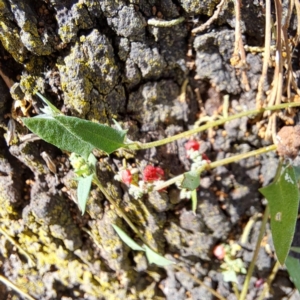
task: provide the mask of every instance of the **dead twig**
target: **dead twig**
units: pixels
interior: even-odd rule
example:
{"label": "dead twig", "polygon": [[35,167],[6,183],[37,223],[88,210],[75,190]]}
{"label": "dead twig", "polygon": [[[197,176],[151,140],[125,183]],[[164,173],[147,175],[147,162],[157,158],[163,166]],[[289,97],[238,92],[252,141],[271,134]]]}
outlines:
{"label": "dead twig", "polygon": [[[276,44],[275,65],[274,78],[272,84],[272,88],[268,102],[267,106],[277,105],[281,103],[282,92],[283,80],[283,73],[282,50],[282,35],[281,37],[282,29],[282,22],[281,24],[282,16],[282,5],[280,0],[275,0],[276,20],[277,25],[276,28]],[[266,139],[271,139],[276,140],[276,116],[272,116],[269,121],[265,136]]]}
{"label": "dead twig", "polygon": [[263,291],[262,291],[258,300],[263,300],[268,292],[273,281],[280,267],[280,264],[277,260],[274,266],[270,275],[269,276],[267,281],[264,285]]}
{"label": "dead twig", "polygon": [[9,88],[11,88],[14,83],[14,81],[4,74],[2,70],[0,68],[0,75],[7,86]]}
{"label": "dead twig", "polygon": [[246,72],[247,67],[246,56],[245,50],[243,44],[241,30],[241,0],[236,0],[235,3],[236,25],[235,23],[235,42],[234,51],[231,59],[230,60],[231,65],[235,67],[236,68],[241,70],[242,80],[242,84],[243,84],[246,91],[250,91],[250,86],[248,80]]}
{"label": "dead twig", "polygon": [[264,56],[262,72],[258,85],[258,91],[256,97],[256,108],[259,109],[263,106],[263,102],[262,98],[263,92],[263,87],[266,80],[269,62],[270,57],[271,43],[271,2],[270,0],[266,0],[265,17],[265,41],[264,46],[265,44],[264,51]]}
{"label": "dead twig", "polygon": [[223,6],[226,2],[228,0],[221,0],[219,4],[218,4],[214,13],[206,22],[198,27],[197,27],[192,30],[192,34],[195,34],[201,32],[210,27],[210,26],[218,17],[221,11]]}

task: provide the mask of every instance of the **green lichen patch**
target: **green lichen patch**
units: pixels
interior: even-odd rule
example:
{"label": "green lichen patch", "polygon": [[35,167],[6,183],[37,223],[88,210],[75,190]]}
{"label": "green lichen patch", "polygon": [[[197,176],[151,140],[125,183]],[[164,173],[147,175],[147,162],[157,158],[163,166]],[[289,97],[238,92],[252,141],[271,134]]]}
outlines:
{"label": "green lichen patch", "polygon": [[182,7],[185,11],[186,13],[191,14],[205,14],[209,16],[210,16],[213,14],[214,8],[218,3],[219,2],[218,0],[214,1],[208,0],[201,1],[195,0],[180,0]]}
{"label": "green lichen patch", "polygon": [[100,34],[97,30],[93,30],[89,35],[81,38],[81,41],[73,46],[69,55],[64,58],[64,63],[59,63],[58,66],[61,78],[61,85],[64,92],[65,99],[65,103],[76,115],[85,116],[91,109],[90,104],[92,101],[93,94],[97,93],[104,94],[108,94],[116,84],[118,77],[117,75],[118,69],[113,56],[113,50],[108,39],[103,35]]}
{"label": "green lichen patch", "polygon": [[24,47],[20,38],[19,30],[18,29],[13,23],[9,21],[4,19],[0,19],[0,39],[3,46],[12,56],[17,62],[22,63],[25,59],[27,55],[27,51]]}

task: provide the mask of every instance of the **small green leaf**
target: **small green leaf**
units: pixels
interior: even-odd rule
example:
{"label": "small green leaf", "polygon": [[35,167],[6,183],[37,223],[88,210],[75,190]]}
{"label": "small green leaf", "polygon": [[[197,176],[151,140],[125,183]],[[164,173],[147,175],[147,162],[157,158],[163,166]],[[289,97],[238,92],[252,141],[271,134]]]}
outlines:
{"label": "small green leaf", "polygon": [[90,153],[89,158],[88,156],[88,161],[89,165],[95,168],[96,166],[97,160],[95,156],[94,157],[93,153]]}
{"label": "small green leaf", "polygon": [[78,181],[77,196],[78,200],[78,204],[82,212],[82,216],[85,212],[86,204],[87,202],[91,187],[94,174],[92,174],[86,177],[79,177]]}
{"label": "small green leaf", "polygon": [[289,252],[294,234],[298,214],[299,198],[299,190],[295,171],[293,167],[289,166],[290,167],[284,167],[283,170],[276,180],[268,186],[260,189],[260,191],[268,201],[270,209],[271,221],[271,228],[274,245],[279,262],[283,265]]}
{"label": "small green leaf", "polygon": [[45,104],[47,104],[47,106],[51,109],[49,110],[53,113],[50,115],[53,115],[62,114],[60,110],[58,109],[48,100],[41,94],[39,92],[35,93],[40,97]]}
{"label": "small green leaf", "polygon": [[227,282],[236,282],[237,284],[237,278],[236,274],[233,270],[229,270],[227,271],[222,271],[224,281]]}
{"label": "small green leaf", "polygon": [[105,125],[91,122],[74,117],[70,117],[62,115],[56,115],[52,116],[43,114],[32,118],[23,118],[24,124],[33,132],[46,141],[58,147],[58,148],[79,154],[87,160],[89,155],[93,149],[97,148],[109,154],[124,146],[123,142],[127,131],[119,131]]}
{"label": "small green leaf", "polygon": [[294,284],[300,293],[300,263],[299,259],[294,258],[290,256],[288,256],[285,262],[288,272]]}
{"label": "small green leaf", "polygon": [[195,171],[190,171],[183,174],[184,178],[181,184],[181,187],[193,191],[191,190],[195,190],[200,184],[200,174]]}
{"label": "small green leaf", "polygon": [[197,193],[196,189],[192,191],[191,194],[192,208],[192,210],[195,214],[197,207]]}
{"label": "small green leaf", "polygon": [[118,130],[122,131],[123,130],[120,124],[121,123],[119,123],[114,119],[112,119],[117,129]]}
{"label": "small green leaf", "polygon": [[114,224],[112,224],[112,226],[116,232],[119,236],[122,241],[133,250],[140,251],[145,251],[145,249],[140,246],[132,239],[121,229],[116,225]]}
{"label": "small green leaf", "polygon": [[159,266],[164,267],[162,266],[167,266],[173,264],[175,264],[175,262],[169,260],[160,255],[149,248],[148,246],[144,245],[143,248],[144,248],[146,252],[146,256],[150,264],[153,263]]}

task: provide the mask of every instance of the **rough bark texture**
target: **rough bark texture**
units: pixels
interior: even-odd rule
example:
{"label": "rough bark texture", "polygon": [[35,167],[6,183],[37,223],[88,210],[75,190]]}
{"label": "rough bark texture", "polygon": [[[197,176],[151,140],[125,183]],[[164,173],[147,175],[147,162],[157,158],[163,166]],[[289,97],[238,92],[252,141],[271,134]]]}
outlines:
{"label": "rough bark texture", "polygon": [[[7,146],[4,139],[8,120],[6,114],[18,115],[20,108],[13,109],[13,102],[28,99],[37,82],[41,92],[66,114],[108,124],[115,118],[125,128],[129,128],[128,135],[131,140],[151,141],[181,132],[192,127],[203,108],[208,116],[214,115],[223,103],[223,95],[230,94],[231,111],[255,108],[255,95],[261,71],[262,57],[258,54],[247,53],[248,70],[247,74],[251,90],[245,93],[239,72],[229,63],[234,47],[234,3],[228,0],[218,19],[209,29],[195,37],[190,34],[195,23],[201,24],[212,15],[219,0],[196,1],[190,0],[75,1],[38,0],[32,1],[0,0],[0,58],[2,71],[17,83],[11,92],[0,78],[0,121],[2,125],[0,145],[0,226],[7,234],[0,234],[0,273],[36,299],[215,299],[210,293],[185,275],[170,268],[163,269],[148,264],[143,253],[132,251],[121,241],[110,225],[115,223],[132,234],[100,192],[94,189],[87,205],[87,212],[83,217],[75,203],[76,185],[66,154],[42,141],[22,143]],[[150,245],[169,258],[175,257],[194,275],[219,292],[227,299],[235,299],[230,283],[224,282],[220,269],[220,263],[212,253],[215,244],[239,239],[246,221],[256,212],[263,212],[262,199],[258,192],[262,177],[266,185],[275,174],[277,159],[275,154],[264,155],[260,161],[250,158],[205,174],[198,192],[199,201],[196,214],[192,214],[189,201],[180,201],[176,187],[169,188],[168,193],[153,193],[141,200],[131,199],[125,186],[112,179],[122,159],[121,153],[99,159],[99,177],[106,187],[141,230]],[[212,161],[237,153],[253,150],[265,144],[257,136],[256,124],[249,127],[247,118],[228,123],[224,128],[217,128],[197,137],[204,140],[211,149],[206,152]],[[149,162],[160,165],[167,173],[175,175],[187,171],[190,165],[183,148],[186,139],[162,147],[140,152],[126,160],[144,167]],[[242,27],[245,41],[252,46],[263,46],[264,19],[262,4],[258,1],[247,0],[243,2]],[[260,291],[254,287],[255,280],[268,277],[273,261],[262,246],[250,287],[248,299],[255,299]],[[270,299],[281,299],[293,289],[285,271],[277,275]],[[249,263],[259,229],[259,221],[251,232],[247,246],[241,253],[243,261]],[[171,20],[182,16],[186,21],[171,27],[147,26],[147,20],[154,17]],[[43,150],[47,152],[57,165],[57,179],[50,171],[40,154]],[[0,299],[22,298],[0,283]],[[189,80],[185,98],[180,97],[185,79]],[[26,131],[16,121],[18,134]],[[36,112],[42,104],[34,98]],[[8,234],[16,241],[17,248],[7,238]],[[266,243],[274,250],[269,234]],[[243,282],[244,276],[238,275],[239,282]]]}

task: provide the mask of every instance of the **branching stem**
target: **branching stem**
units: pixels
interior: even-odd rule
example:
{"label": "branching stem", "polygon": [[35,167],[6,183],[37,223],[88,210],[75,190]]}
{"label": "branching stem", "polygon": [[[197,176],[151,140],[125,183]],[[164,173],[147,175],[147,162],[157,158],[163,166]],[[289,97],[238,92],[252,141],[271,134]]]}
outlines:
{"label": "branching stem", "polygon": [[[261,154],[276,150],[277,146],[275,145],[272,145],[265,147],[252,151],[245,153],[240,154],[214,162],[201,166],[200,168],[195,171],[200,175],[203,171],[212,169],[221,166],[236,162],[253,156],[261,155]],[[155,190],[161,190],[171,185],[172,184],[179,182],[180,184],[184,178],[184,174],[174,177],[167,181],[156,187],[155,186]]]}
{"label": "branching stem", "polygon": [[250,110],[237,114],[212,122],[210,122],[197,128],[192,129],[176,135],[166,138],[161,140],[148,143],[138,143],[136,142],[126,145],[126,148],[132,150],[138,150],[147,149],[164,145],[182,138],[186,138],[194,134],[207,130],[207,129],[222,125],[230,121],[247,116],[254,116],[265,112],[266,111],[273,111],[292,107],[296,107],[300,106],[300,103],[292,102],[294,103],[286,103],[267,107],[263,108]]}

